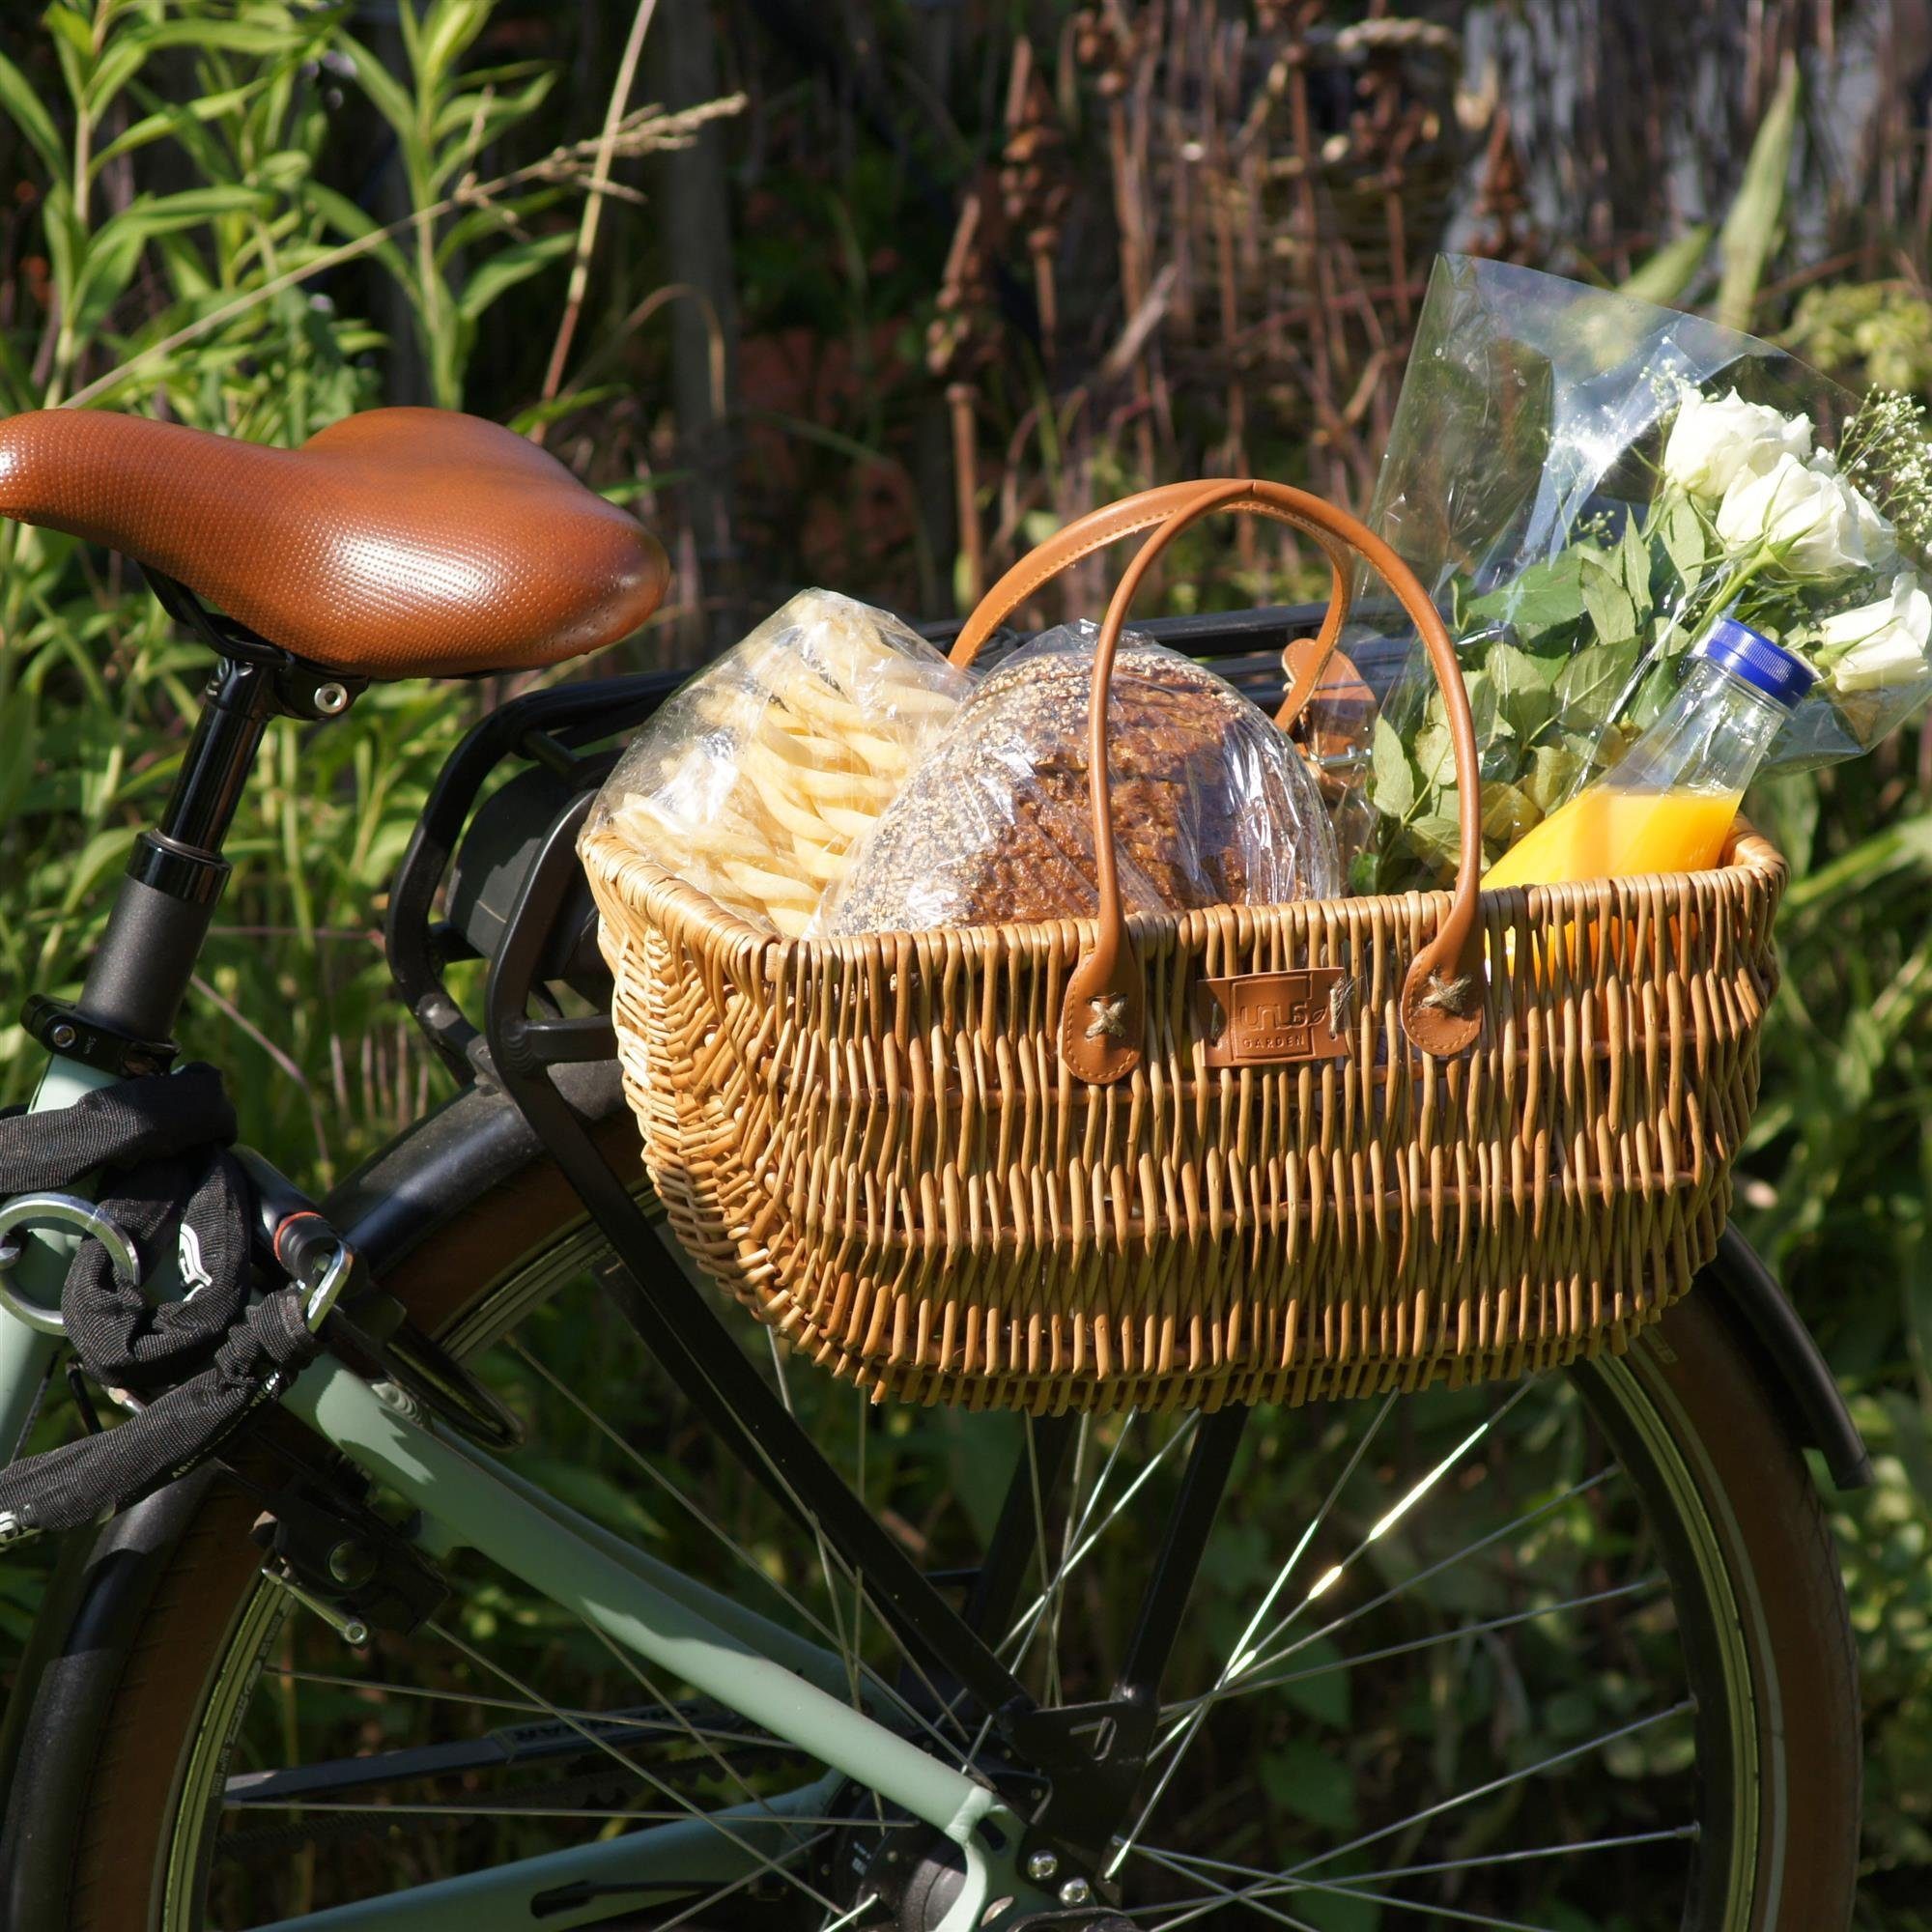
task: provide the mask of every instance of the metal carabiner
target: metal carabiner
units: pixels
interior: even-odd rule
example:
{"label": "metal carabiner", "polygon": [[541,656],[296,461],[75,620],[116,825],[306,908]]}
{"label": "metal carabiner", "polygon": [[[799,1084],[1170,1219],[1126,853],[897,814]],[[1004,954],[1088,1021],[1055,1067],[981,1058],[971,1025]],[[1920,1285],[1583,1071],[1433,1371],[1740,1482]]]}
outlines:
{"label": "metal carabiner", "polygon": [[356,1261],[355,1252],[337,1236],[333,1255],[324,1269],[307,1285],[308,1293],[304,1307],[305,1323],[311,1333],[318,1335],[350,1279]]}
{"label": "metal carabiner", "polygon": [[62,1313],[27,1299],[13,1289],[7,1275],[19,1258],[22,1243],[13,1234],[17,1227],[37,1221],[51,1221],[71,1227],[100,1241],[108,1251],[118,1274],[130,1285],[140,1279],[140,1259],[128,1236],[95,1203],[71,1194],[49,1191],[16,1196],[0,1207],[0,1308],[40,1333],[60,1338],[66,1332]]}

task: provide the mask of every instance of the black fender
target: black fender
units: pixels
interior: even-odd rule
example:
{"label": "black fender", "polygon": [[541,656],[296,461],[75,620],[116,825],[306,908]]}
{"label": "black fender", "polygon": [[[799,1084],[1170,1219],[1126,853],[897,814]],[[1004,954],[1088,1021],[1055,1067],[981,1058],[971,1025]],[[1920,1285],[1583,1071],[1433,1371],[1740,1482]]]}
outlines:
{"label": "black fender", "polygon": [[[0,1932],[43,1932],[62,1923],[88,1761],[71,1740],[99,1735],[126,1653],[175,1544],[193,1516],[210,1474],[202,1471],[155,1494],[94,1534],[66,1538],[0,1728]],[[376,1277],[453,1220],[469,1203],[546,1157],[542,1146],[513,1103],[492,1085],[479,1082],[415,1124],[343,1181],[323,1206],[329,1218],[363,1255]],[[1838,1488],[1858,1487],[1872,1480],[1868,1454],[1815,1342],[1761,1260],[1729,1229],[1696,1291],[1714,1297],[1794,1440],[1818,1452]],[[615,1066],[608,1064],[555,1068],[555,1076],[576,1109],[594,1121],[611,1117],[623,1104]]]}
{"label": "black fender", "polygon": [[1836,1490],[1847,1491],[1866,1487],[1874,1480],[1869,1454],[1816,1341],[1768,1267],[1733,1225],[1725,1227],[1714,1264],[1698,1278],[1697,1292],[1713,1294],[1794,1441],[1819,1453]]}

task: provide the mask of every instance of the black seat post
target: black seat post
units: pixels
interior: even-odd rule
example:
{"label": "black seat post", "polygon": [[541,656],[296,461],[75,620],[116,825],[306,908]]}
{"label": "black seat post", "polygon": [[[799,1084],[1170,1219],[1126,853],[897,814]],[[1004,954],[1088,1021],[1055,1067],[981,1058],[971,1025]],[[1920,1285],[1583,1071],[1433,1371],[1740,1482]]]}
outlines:
{"label": "black seat post", "polygon": [[275,676],[270,665],[225,658],[205,691],[203,708],[158,828],[140,834],[102,939],[90,963],[78,1008],[85,1020],[120,1035],[156,1042],[169,1038],[230,868],[220,852],[269,720],[279,706]]}

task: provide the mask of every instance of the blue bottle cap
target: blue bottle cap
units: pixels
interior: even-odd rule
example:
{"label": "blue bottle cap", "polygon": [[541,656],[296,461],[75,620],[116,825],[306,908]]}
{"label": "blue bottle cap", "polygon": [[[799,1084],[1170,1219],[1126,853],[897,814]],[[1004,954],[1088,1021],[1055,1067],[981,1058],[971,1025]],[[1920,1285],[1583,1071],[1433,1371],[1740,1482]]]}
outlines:
{"label": "blue bottle cap", "polygon": [[1816,681],[1816,673],[1799,658],[1761,634],[1734,619],[1720,617],[1693,649],[1690,656],[1715,663],[1788,709],[1795,706]]}

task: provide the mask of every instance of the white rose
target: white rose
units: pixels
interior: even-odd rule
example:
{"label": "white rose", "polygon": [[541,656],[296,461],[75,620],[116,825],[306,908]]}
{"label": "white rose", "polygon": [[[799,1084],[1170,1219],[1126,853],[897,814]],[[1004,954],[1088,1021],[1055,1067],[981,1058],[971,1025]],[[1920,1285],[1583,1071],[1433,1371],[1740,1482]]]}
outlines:
{"label": "white rose", "polygon": [[1743,553],[1768,544],[1787,573],[1803,577],[1842,576],[1868,563],[1852,492],[1837,476],[1810,468],[1787,452],[1765,473],[1741,472],[1728,488],[1715,517],[1718,533],[1731,551]]}
{"label": "white rose", "polygon": [[1686,395],[1663,449],[1662,465],[1664,476],[1693,496],[1713,499],[1722,497],[1741,473],[1769,471],[1782,455],[1804,460],[1811,453],[1812,425],[1804,415],[1786,416],[1772,407],[1745,401],[1734,388],[1727,397],[1713,399],[1693,390]]}
{"label": "white rose", "polygon": [[1928,663],[1928,642],[1932,640],[1932,598],[1913,572],[1898,573],[1890,596],[1825,618],[1819,630],[1822,649],[1844,648],[1830,671],[1831,682],[1840,691],[1851,692],[1914,682],[1932,673],[1932,663]]}
{"label": "white rose", "polygon": [[1887,568],[1899,560],[1894,526],[1863,493],[1845,480],[1841,485],[1847,492],[1861,544],[1870,566],[1877,571]]}
{"label": "white rose", "polygon": [[1818,473],[1837,479],[1846,496],[1869,567],[1876,571],[1888,569],[1898,561],[1894,527],[1872,501],[1839,470],[1833,453],[1820,449],[1807,460],[1807,467]]}

